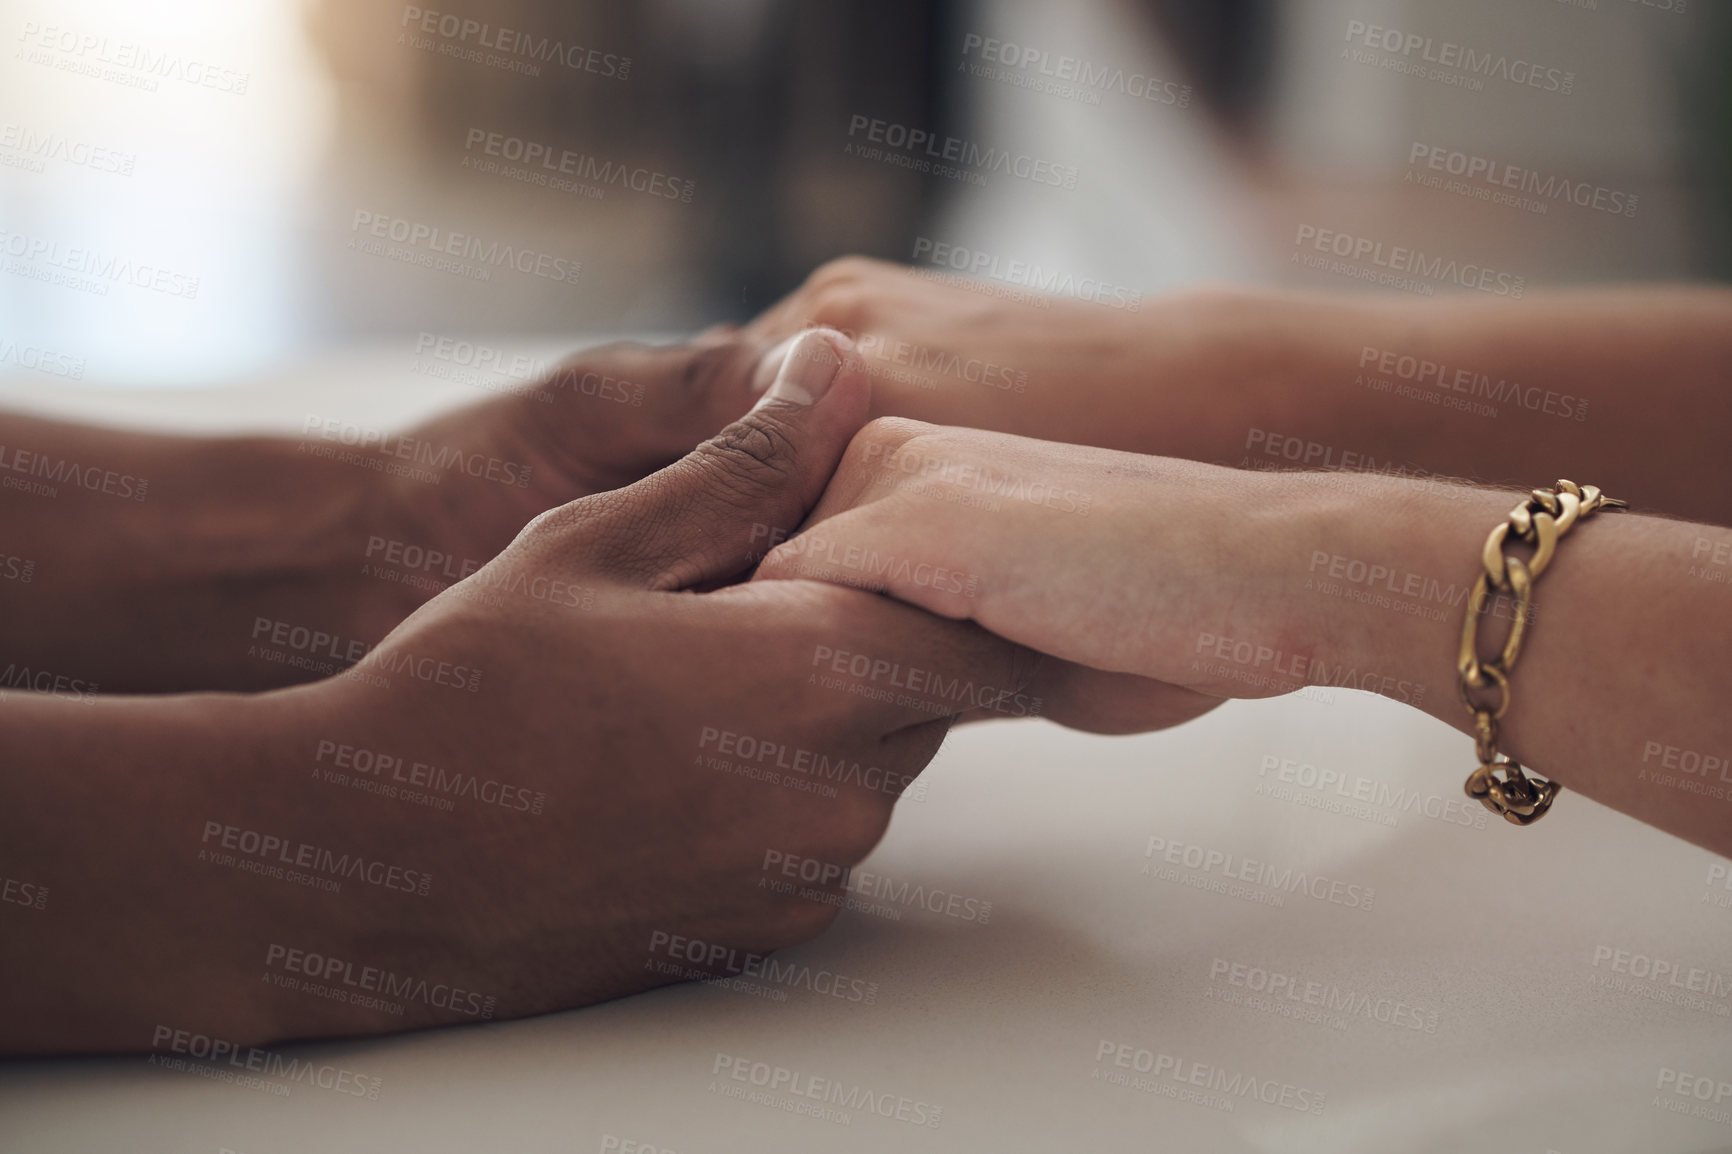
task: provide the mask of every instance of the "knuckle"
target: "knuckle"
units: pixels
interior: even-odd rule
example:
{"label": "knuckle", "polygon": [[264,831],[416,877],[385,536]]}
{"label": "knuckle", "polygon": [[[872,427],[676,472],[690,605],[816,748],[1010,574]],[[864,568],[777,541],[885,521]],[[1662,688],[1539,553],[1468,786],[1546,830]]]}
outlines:
{"label": "knuckle", "polygon": [[809,325],[820,325],[838,330],[856,339],[873,328],[873,310],[864,290],[857,287],[845,286],[820,291],[812,296],[810,306],[803,320]]}
{"label": "knuckle", "polygon": [[798,458],[797,443],[780,420],[764,414],[756,414],[750,418],[735,422],[705,444],[698,452],[709,468],[719,475],[721,482],[743,495],[754,495],[763,489],[784,483],[794,473]]}
{"label": "knuckle", "polygon": [[917,439],[931,436],[937,430],[937,426],[901,417],[878,417],[861,428],[852,439],[845,453],[842,468],[852,475],[857,472],[870,474],[876,470],[896,464],[898,457]]}
{"label": "knuckle", "polygon": [[872,420],[862,427],[857,437],[864,438],[870,443],[886,445],[900,445],[916,437],[934,432],[939,427],[921,421],[895,416],[882,416]]}
{"label": "knuckle", "polygon": [[813,272],[806,283],[804,294],[807,306],[806,320],[810,323],[825,324],[851,334],[862,332],[869,328],[877,295],[874,289],[882,264],[856,255],[832,260]]}
{"label": "knuckle", "polygon": [[797,573],[800,553],[799,547],[790,547],[785,543],[772,548],[759,560],[756,575],[759,579],[769,579],[785,573]]}
{"label": "knuckle", "polygon": [[540,512],[526,523],[517,536],[513,544],[523,549],[538,553],[557,548],[568,543],[574,535],[593,523],[600,511],[600,503],[588,497]]}
{"label": "knuckle", "polygon": [[540,543],[559,536],[569,521],[569,516],[564,507],[556,507],[537,514],[527,522],[519,534],[520,539],[527,543]]}
{"label": "knuckle", "polygon": [[525,524],[502,556],[508,555],[536,564],[560,564],[588,572],[600,561],[630,556],[635,543],[643,537],[644,526],[640,503],[621,491],[583,497],[540,513]]}
{"label": "knuckle", "polygon": [[584,375],[593,370],[597,364],[609,364],[643,354],[648,347],[638,342],[626,341],[615,341],[592,347],[588,347],[567,356],[552,369],[549,382],[553,387],[574,391]]}
{"label": "knuckle", "polygon": [[807,288],[817,291],[839,284],[854,283],[866,280],[885,266],[883,262],[855,254],[851,254],[831,259],[813,270],[806,282]]}

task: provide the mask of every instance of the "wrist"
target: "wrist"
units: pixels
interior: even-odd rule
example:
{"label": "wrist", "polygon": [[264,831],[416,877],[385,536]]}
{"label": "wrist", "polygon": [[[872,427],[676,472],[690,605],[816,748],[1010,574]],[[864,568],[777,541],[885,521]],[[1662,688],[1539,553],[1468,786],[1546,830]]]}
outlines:
{"label": "wrist", "polygon": [[274,438],[238,438],[194,442],[182,452],[176,473],[152,493],[150,521],[141,526],[134,546],[143,563],[123,569],[131,586],[120,600],[135,603],[145,623],[132,649],[132,675],[112,679],[109,688],[169,691],[210,688],[260,689],[303,681],[333,672],[349,655],[372,645],[435,591],[381,574],[375,558],[381,543],[405,537],[408,515],[384,477],[370,470],[351,468],[308,452],[311,443]]}
{"label": "wrist", "polygon": [[1141,387],[1145,395],[1170,395],[1160,421],[1149,426],[1145,435],[1158,448],[1145,450],[1244,467],[1275,469],[1318,468],[1340,459],[1412,462],[1436,459],[1424,449],[1430,425],[1420,426],[1378,415],[1383,409],[1367,402],[1358,367],[1367,348],[1401,343],[1423,329],[1423,319],[1399,302],[1228,287],[1207,287],[1180,292],[1160,302],[1146,333],[1148,371]]}
{"label": "wrist", "polygon": [[1074,388],[1066,387],[1067,409],[1090,426],[1075,440],[1139,453],[1242,466],[1251,429],[1292,431],[1309,425],[1292,417],[1301,404],[1315,404],[1315,394],[1304,389],[1319,375],[1318,339],[1312,318],[1300,321],[1292,298],[1229,286],[1207,286],[1158,296],[1135,315],[1086,310],[1099,329],[1088,333],[1083,360],[1089,366],[1089,405],[1076,405]]}
{"label": "wrist", "polygon": [[[1299,529],[1290,542],[1283,605],[1310,659],[1303,678],[1308,684],[1365,689],[1417,707],[1465,730],[1468,717],[1457,700],[1455,660],[1469,594],[1480,570],[1478,562],[1486,533],[1508,513],[1514,494],[1440,482],[1346,473],[1307,473],[1293,491],[1294,523]],[[1486,606],[1486,633],[1507,631],[1514,603],[1493,597]]]}
{"label": "wrist", "polygon": [[[179,995],[189,1029],[247,1044],[299,1037],[380,1031],[396,1024],[390,1017],[299,993],[271,963],[286,949],[314,950],[328,957],[354,958],[363,954],[365,936],[415,925],[420,897],[406,896],[397,884],[379,885],[379,876],[445,873],[431,864],[424,833],[395,820],[381,821],[377,798],[355,790],[363,776],[337,766],[345,744],[363,750],[382,748],[369,723],[375,711],[341,680],[330,680],[261,694],[202,694],[141,703],[146,711],[167,703],[178,716],[160,730],[162,756],[188,758],[188,766],[161,800],[157,859],[182,868],[173,913],[139,904],[167,964],[188,972],[151,985],[153,1023],[168,1024],[154,991],[166,986]],[[198,965],[185,967],[183,953],[187,942],[200,942]],[[344,872],[338,863],[366,861],[365,871]]]}

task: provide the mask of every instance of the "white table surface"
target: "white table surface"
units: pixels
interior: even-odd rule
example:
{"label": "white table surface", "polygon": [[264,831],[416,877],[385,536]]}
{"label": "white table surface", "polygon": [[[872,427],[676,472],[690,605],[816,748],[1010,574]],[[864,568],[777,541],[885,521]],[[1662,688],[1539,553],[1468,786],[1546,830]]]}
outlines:
{"label": "white table surface", "polygon": [[[144,1058],[0,1063],[0,1149],[13,1152],[554,1152],[644,1148],[682,1153],[834,1151],[1262,1151],[1385,1154],[1390,1151],[1663,1152],[1732,1149],[1732,1088],[1713,1117],[1683,1115],[1697,1100],[1657,1088],[1665,1069],[1732,1085],[1732,908],[1732,890],[1707,882],[1717,858],[1567,792],[1546,822],[1522,831],[1494,820],[1477,829],[1374,805],[1368,819],[1298,803],[1332,796],[1260,771],[1273,758],[1455,804],[1472,758],[1471,742],[1421,714],[1364,693],[1341,691],[1235,704],[1167,733],[1104,739],[1029,721],[968,727],[954,733],[929,771],[926,801],[904,803],[866,870],[992,906],[985,920],[904,907],[900,920],[848,911],[822,939],[781,956],[878,984],[873,1005],[850,1003],[796,988],[782,1002],[703,985],[673,988],[582,1011],[363,1043],[290,1048],[383,1080],[375,1101],[295,1083],[284,1096],[155,1067]],[[415,373],[407,345],[291,368],[242,388],[185,393],[93,392],[46,380],[0,380],[0,405],[175,429],[296,428],[307,412],[389,423],[478,395]],[[726,1094],[758,1088],[714,1074],[720,1054],[879,1095],[942,1107],[936,1129],[853,1108],[845,1124]],[[1252,885],[1249,898],[1184,884],[1221,876],[1148,857],[1151,836],[1375,890],[1369,910]],[[1247,991],[1211,976],[1222,964],[1286,975],[1337,1000],[1320,1023],[1233,999]],[[1315,1115],[1234,1096],[1230,1109],[1180,1098],[1179,1072],[1324,1095]],[[1710,973],[1723,987],[1683,1005],[1665,983],[1611,972],[1615,949]],[[1135,1070],[1137,1050],[1165,1056],[1159,1078]]]}

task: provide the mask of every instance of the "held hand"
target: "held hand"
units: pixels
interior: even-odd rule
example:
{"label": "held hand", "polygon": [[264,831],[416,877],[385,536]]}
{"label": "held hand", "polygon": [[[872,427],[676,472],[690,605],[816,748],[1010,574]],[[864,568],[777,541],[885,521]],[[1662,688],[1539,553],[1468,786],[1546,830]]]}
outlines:
{"label": "held hand", "polygon": [[34,459],[101,462],[96,477],[126,478],[133,500],[77,488],[55,502],[3,500],[11,551],[36,562],[44,579],[0,590],[7,662],[52,670],[107,692],[256,691],[326,677],[376,643],[433,594],[490,561],[535,515],[578,498],[628,484],[680,457],[751,407],[766,344],[740,334],[713,333],[669,349],[616,344],[582,353],[543,381],[397,432],[361,428],[338,415],[309,415],[294,436],[179,437],[88,427],[19,416],[0,418],[0,445],[26,445]]}
{"label": "held hand", "polygon": [[[747,572],[769,526],[798,523],[815,500],[867,410],[868,382],[842,337],[816,333],[795,346],[765,403],[675,464],[619,491],[577,501],[540,516],[490,565],[421,608],[351,673],[274,697],[289,765],[263,804],[252,773],[217,787],[237,808],[250,787],[260,822],[322,844],[366,846],[370,855],[432,874],[429,898],[382,892],[299,897],[270,882],[235,881],[252,896],[236,932],[208,955],[222,972],[252,977],[253,1037],[375,1032],[470,1019],[468,1012],[410,1003],[404,1016],[361,1010],[257,983],[258,968],[290,964],[273,943],[450,984],[496,999],[494,1017],[571,1007],[713,972],[729,972],[822,930],[839,908],[841,870],[861,859],[882,835],[898,796],[935,753],[954,716],[1011,699],[1033,671],[1034,657],[987,632],[858,591],[803,581],[716,586]],[[459,797],[449,813],[328,785],[319,772],[330,748],[367,750],[512,787],[512,798],[545,797],[539,815]],[[774,864],[787,861],[823,863],[791,888]]]}
{"label": "held hand", "polygon": [[[305,625],[321,634],[371,645],[441,589],[479,569],[509,544],[533,517],[569,502],[629,485],[676,460],[751,408],[778,364],[763,356],[774,345],[746,334],[713,330],[685,344],[658,347],[619,342],[580,352],[534,384],[435,417],[399,434],[371,434],[337,465],[301,455],[297,463],[322,465],[321,480],[339,491],[326,501],[359,510],[340,529],[313,581],[291,566],[288,590],[234,610],[256,627]],[[193,685],[241,689],[268,688],[303,681],[327,671],[251,661],[239,677],[207,677]],[[301,446],[319,453],[343,449],[354,433],[339,421],[309,421]],[[357,481],[355,463],[369,466]]]}
{"label": "held hand", "polygon": [[1057,721],[1112,733],[1173,724],[1206,711],[1227,696],[1265,696],[1297,687],[1258,686],[1199,669],[1197,642],[1205,634],[1270,638],[1286,633],[1294,573],[1279,562],[1295,554],[1279,516],[1281,481],[1262,474],[902,420],[882,418],[856,436],[823,497],[801,530],[769,552],[756,577],[815,579],[883,592],[946,617],[972,620],[1000,635],[1055,658],[1031,690],[1048,698]]}
{"label": "held hand", "polygon": [[751,407],[777,367],[763,356],[773,343],[740,332],[712,330],[684,344],[656,347],[627,343],[608,344],[576,354],[534,385],[439,416],[404,434],[415,444],[456,451],[493,467],[448,472],[437,486],[408,475],[392,480],[392,495],[420,528],[417,540],[478,564],[492,558],[536,515],[567,502],[627,485],[677,460]]}
{"label": "held hand", "polygon": [[1194,307],[1202,294],[1147,299],[1128,289],[1091,284],[1089,301],[1051,295],[941,269],[917,270],[856,256],[830,262],[814,271],[803,285],[745,328],[747,333],[772,344],[814,323],[837,328],[854,338],[874,385],[874,416],[893,416],[1143,452],[1196,453],[1181,440],[1191,430],[1174,421],[1170,406],[1153,403],[1150,390],[1199,389],[1226,365],[1206,310]]}

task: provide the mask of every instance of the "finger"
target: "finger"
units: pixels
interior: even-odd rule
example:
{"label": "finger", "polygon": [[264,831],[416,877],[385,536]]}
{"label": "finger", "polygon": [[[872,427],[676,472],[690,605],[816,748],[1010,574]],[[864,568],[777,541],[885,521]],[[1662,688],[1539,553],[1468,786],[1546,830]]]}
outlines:
{"label": "finger", "polygon": [[692,343],[697,344],[715,343],[735,338],[741,331],[741,325],[725,322],[721,322],[707,327],[692,338]]}
{"label": "finger", "polygon": [[821,581],[887,595],[943,617],[983,620],[985,585],[973,557],[977,543],[959,535],[966,526],[945,524],[943,520],[954,517],[954,509],[929,502],[878,499],[858,473],[842,477],[835,489],[859,489],[854,506],[839,508],[827,493],[820,506],[831,511],[821,519],[814,514],[798,534],[771,548],[753,575],[754,581],[801,579]]}
{"label": "finger", "polygon": [[709,604],[752,605],[758,620],[800,624],[787,660],[790,674],[803,688],[803,700],[816,708],[835,707],[847,728],[880,736],[975,711],[1001,717],[1040,716],[1043,704],[1028,689],[1042,660],[1033,652],[970,623],[939,618],[900,602],[830,585],[803,581],[776,581],[736,586],[707,595]]}
{"label": "finger", "polygon": [[[1220,705],[1224,699],[1130,673],[1108,672],[1048,657],[1024,692],[1041,700],[1043,716],[1063,726],[1092,733],[1117,735],[1157,731],[1190,721]],[[964,723],[992,719],[996,714],[976,710],[960,719]]]}
{"label": "finger", "polygon": [[[1066,597],[1059,588],[1042,593],[1052,622],[1044,627],[1021,603],[1008,603],[996,594],[992,566],[979,564],[968,550],[973,542],[946,506],[877,499],[871,482],[845,465],[800,534],[772,550],[754,573],[754,583],[801,579],[821,581],[884,594],[944,617],[970,621],[1050,656],[1027,693],[1044,700],[1047,717],[1069,727],[1105,734],[1145,732],[1180,724],[1213,709],[1221,699],[1124,671],[1107,672],[1065,659],[1081,656],[1075,635],[1065,628]],[[833,496],[851,488],[855,504],[833,504]],[[984,720],[1004,713],[969,711],[964,721]],[[923,426],[900,421],[916,431]],[[869,439],[857,436],[855,446]]]}
{"label": "finger", "polygon": [[757,398],[760,368],[773,343],[742,332],[710,329],[685,345],[651,346],[626,341],[587,350],[566,360],[543,382],[527,390],[520,407],[524,436],[542,447],[567,474],[582,479],[593,493],[623,486],[671,463],[750,409]]}
{"label": "finger", "polygon": [[920,283],[904,268],[895,263],[859,256],[836,258],[815,269],[800,286],[748,324],[747,328],[762,337],[778,339],[815,325],[833,325],[857,339],[864,333],[873,286],[882,285],[897,292],[906,292]]}
{"label": "finger", "polygon": [[649,589],[684,590],[740,574],[772,541],[786,537],[816,502],[851,437],[866,420],[870,386],[850,342],[839,333],[814,329],[789,347],[772,383],[750,412],[674,464],[613,495],[591,511],[600,534],[594,556],[598,564],[617,575],[642,581]]}
{"label": "finger", "polygon": [[[943,716],[888,733],[860,755],[865,759],[859,775],[847,771],[837,783],[837,797],[821,797],[824,801],[846,807],[846,813],[832,829],[827,852],[851,867],[870,855],[882,839],[898,802],[911,793],[913,801],[925,799],[925,787],[918,779],[938,753],[954,719]],[[808,812],[801,825],[812,830],[816,824]],[[838,893],[842,878],[836,878]],[[823,886],[822,878],[812,883]]]}
{"label": "finger", "polygon": [[895,492],[909,474],[900,471],[898,452],[910,441],[924,433],[934,431],[935,426],[920,421],[897,417],[878,417],[851,440],[842,460],[817,504],[809,513],[800,531],[805,532],[831,518]]}
{"label": "finger", "polygon": [[918,784],[919,777],[936,757],[955,721],[949,718],[942,718],[910,726],[885,736],[883,740],[883,755],[887,765],[894,767],[898,773],[898,785],[891,798],[897,801],[911,789],[916,789],[916,797],[924,800],[924,787]]}

